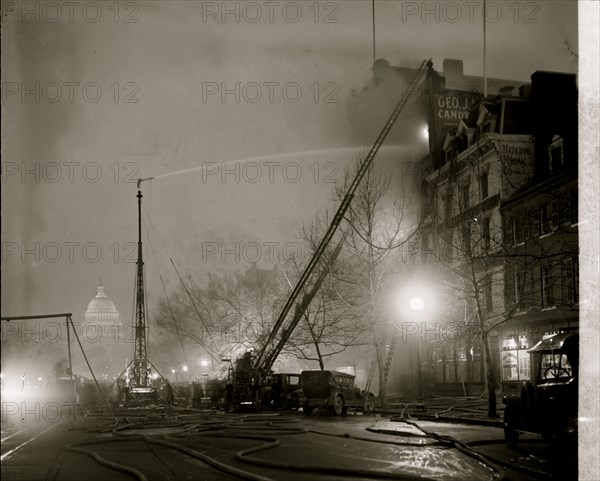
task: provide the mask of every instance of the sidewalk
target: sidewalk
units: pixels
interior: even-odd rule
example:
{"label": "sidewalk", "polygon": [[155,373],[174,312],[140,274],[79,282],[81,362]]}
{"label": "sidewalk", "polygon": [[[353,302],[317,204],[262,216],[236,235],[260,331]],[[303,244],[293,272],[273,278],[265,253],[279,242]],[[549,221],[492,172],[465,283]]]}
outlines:
{"label": "sidewalk", "polygon": [[473,424],[503,428],[504,405],[502,403],[502,396],[497,396],[497,403],[496,407],[497,417],[491,419],[487,414],[487,399],[476,397],[441,397],[430,399],[425,399],[422,407],[416,400],[389,401],[389,409],[383,410],[379,404],[377,409],[380,413],[390,415],[394,417],[409,418],[431,421]]}

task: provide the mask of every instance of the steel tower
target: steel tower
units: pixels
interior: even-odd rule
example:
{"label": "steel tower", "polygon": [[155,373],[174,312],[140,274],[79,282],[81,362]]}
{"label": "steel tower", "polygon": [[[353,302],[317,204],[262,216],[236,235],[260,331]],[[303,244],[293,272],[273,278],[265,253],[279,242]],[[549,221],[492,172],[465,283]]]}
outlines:
{"label": "steel tower", "polygon": [[141,211],[142,199],[141,184],[142,178],[137,181],[138,217],[138,253],[136,265],[137,274],[136,281],[136,309],[135,330],[134,355],[131,382],[132,388],[146,388],[150,387],[150,374],[149,361],[147,355],[146,326],[146,302],[144,284],[144,267],[142,245]]}

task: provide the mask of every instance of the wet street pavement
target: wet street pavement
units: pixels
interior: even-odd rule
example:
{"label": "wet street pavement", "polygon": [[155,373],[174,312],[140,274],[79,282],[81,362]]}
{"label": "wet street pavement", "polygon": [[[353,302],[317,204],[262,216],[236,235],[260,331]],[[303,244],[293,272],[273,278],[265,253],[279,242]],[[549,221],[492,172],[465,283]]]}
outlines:
{"label": "wet street pavement", "polygon": [[340,480],[355,479],[446,480],[475,481],[501,479],[509,480],[576,479],[576,463],[551,455],[547,443],[535,437],[523,437],[517,451],[504,444],[502,430],[494,427],[419,421],[360,414],[337,417],[318,415],[307,417],[301,413],[236,414],[186,409],[171,410],[131,409],[118,412],[118,424],[106,413],[98,413],[70,424],[67,419],[55,423],[41,422],[23,425],[18,419],[2,429],[2,479],[6,481],[37,480],[201,480]]}

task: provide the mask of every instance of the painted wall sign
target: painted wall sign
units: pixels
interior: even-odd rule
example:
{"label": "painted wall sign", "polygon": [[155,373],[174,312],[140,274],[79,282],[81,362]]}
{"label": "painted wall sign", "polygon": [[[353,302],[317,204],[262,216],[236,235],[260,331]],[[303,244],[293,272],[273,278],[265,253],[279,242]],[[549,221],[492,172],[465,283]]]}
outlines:
{"label": "painted wall sign", "polygon": [[471,92],[453,91],[446,91],[446,92],[434,94],[434,100],[433,104],[434,114],[434,120],[448,126],[453,125],[458,125],[459,121],[468,118],[469,112],[473,104],[477,102],[481,96],[480,94]]}

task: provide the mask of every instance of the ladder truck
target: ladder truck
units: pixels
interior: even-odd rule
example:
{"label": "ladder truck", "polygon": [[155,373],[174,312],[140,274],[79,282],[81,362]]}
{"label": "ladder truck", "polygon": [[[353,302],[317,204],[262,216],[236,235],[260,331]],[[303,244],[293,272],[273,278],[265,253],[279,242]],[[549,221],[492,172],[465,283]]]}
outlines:
{"label": "ladder truck", "polygon": [[[411,83],[412,88],[399,100],[369,152],[359,165],[356,174],[351,183],[326,232],[282,308],[264,345],[253,360],[249,356],[245,361],[250,362],[252,366],[243,373],[236,372],[236,368],[231,368],[226,390],[225,404],[226,409],[239,407],[242,403],[253,403],[256,408],[260,407],[267,397],[272,366],[328,275],[330,266],[334,264],[342,249],[344,239],[336,245],[325,267],[315,274],[315,270],[321,261],[344,217],[363,178],[371,166],[380,148],[408,101],[411,95],[423,79],[426,72],[432,69],[433,64],[430,59],[422,62]],[[293,314],[288,318],[293,307]]]}

